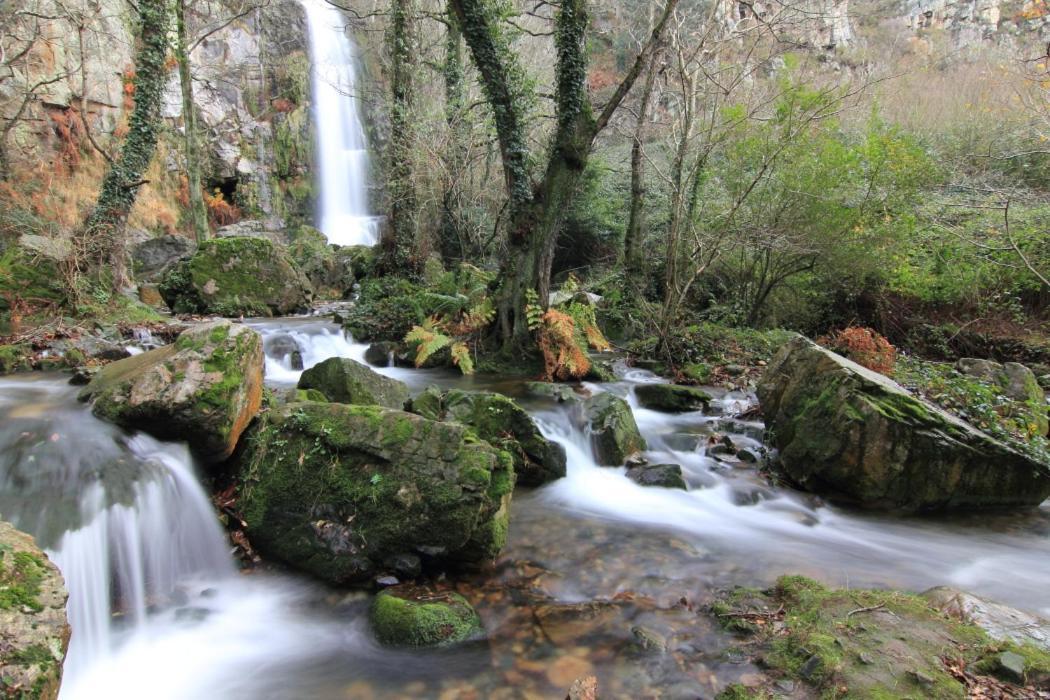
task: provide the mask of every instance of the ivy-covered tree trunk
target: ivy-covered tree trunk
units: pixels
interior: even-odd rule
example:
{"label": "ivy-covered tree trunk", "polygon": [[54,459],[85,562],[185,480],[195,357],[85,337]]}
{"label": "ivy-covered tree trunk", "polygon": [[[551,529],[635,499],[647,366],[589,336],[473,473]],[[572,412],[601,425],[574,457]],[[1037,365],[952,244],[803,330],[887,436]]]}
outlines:
{"label": "ivy-covered tree trunk", "polygon": [[177,31],[176,40],[176,53],[180,82],[184,132],[184,152],[188,189],[189,212],[194,234],[199,244],[210,237],[210,232],[202,190],[198,132],[188,49],[186,14],[186,0],[176,0],[175,8]]}
{"label": "ivy-covered tree trunk", "polygon": [[416,227],[412,159],[414,135],[411,120],[413,87],[412,80],[416,65],[412,37],[413,0],[392,0],[389,39],[391,67],[391,134],[387,152],[388,166],[388,190],[390,198],[388,224],[381,243],[380,267],[383,271],[413,274],[422,266],[414,257]]}
{"label": "ivy-covered tree trunk", "polygon": [[450,6],[446,19],[446,48],[443,70],[446,104],[446,122],[449,133],[448,146],[445,158],[447,180],[443,194],[440,239],[440,253],[446,261],[466,259],[471,252],[464,228],[463,190],[460,178],[464,174],[467,155],[467,126],[465,108],[465,91],[463,71],[463,38],[454,12]]}
{"label": "ivy-covered tree trunk", "polygon": [[629,216],[624,242],[624,260],[625,274],[628,288],[637,292],[645,288],[645,270],[642,248],[645,232],[644,210],[646,197],[644,145],[649,121],[650,106],[656,82],[656,67],[660,51],[653,52],[647,71],[638,108],[638,115],[632,139],[631,162],[631,182]]}
{"label": "ivy-covered tree trunk", "polygon": [[529,333],[525,310],[527,292],[534,289],[543,307],[548,305],[552,264],[564,213],[571,206],[596,138],[638,78],[679,0],[669,0],[648,41],[600,114],[595,116],[586,93],[586,32],[588,21],[587,0],[562,0],[556,16],[556,132],[549,148],[542,179],[535,184],[530,177],[525,134],[524,73],[502,28],[499,3],[495,0],[451,0],[494,116],[508,194],[509,253],[500,272],[503,284],[498,317],[505,347],[512,349],[526,343]]}
{"label": "ivy-covered tree trunk", "polygon": [[165,83],[165,63],[168,25],[167,0],[139,0],[138,11],[140,20],[138,45],[135,56],[134,107],[128,121],[128,131],[119,156],[111,165],[103,180],[96,205],[85,223],[82,234],[88,240],[85,248],[101,269],[107,257],[111,267],[111,285],[116,291],[128,284],[127,259],[125,235],[127,219],[141,186],[146,183],[142,178],[154,155],[160,124],[161,99]]}

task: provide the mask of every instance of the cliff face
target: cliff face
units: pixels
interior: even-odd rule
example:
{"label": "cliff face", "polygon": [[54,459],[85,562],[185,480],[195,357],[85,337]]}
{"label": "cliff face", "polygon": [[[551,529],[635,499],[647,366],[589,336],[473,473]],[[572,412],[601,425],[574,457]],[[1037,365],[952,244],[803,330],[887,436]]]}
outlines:
{"label": "cliff face", "polygon": [[[278,0],[253,6],[239,0],[215,0],[194,4],[189,29],[195,105],[207,157],[202,169],[209,192],[220,191],[226,200],[263,217],[308,218],[310,207],[309,168],[312,152],[308,107],[309,73],[305,19],[301,6],[293,0]],[[48,163],[54,171],[83,157],[102,159],[96,151],[116,152],[133,99],[135,19],[131,5],[121,0],[28,0],[22,9],[2,18],[10,29],[0,81],[0,125],[11,125],[2,135],[4,160],[14,174]],[[161,174],[154,173],[150,185],[178,190],[183,119],[178,76],[172,58],[163,114],[167,127],[159,151]]]}
{"label": "cliff face", "polygon": [[[946,32],[956,46],[969,46],[985,43],[1022,47],[1031,44],[1037,46],[1050,38],[1050,8],[1045,0],[906,0],[902,8],[903,22],[919,36],[938,31]],[[1036,54],[1042,49],[1034,48]]]}

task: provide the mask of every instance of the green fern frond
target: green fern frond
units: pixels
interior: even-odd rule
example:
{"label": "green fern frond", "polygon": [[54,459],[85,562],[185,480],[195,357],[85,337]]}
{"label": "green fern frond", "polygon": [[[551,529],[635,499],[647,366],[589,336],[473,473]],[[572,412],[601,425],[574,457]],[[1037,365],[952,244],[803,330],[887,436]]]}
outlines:
{"label": "green fern frond", "polygon": [[467,375],[473,374],[474,367],[469,347],[465,343],[459,342],[454,342],[450,349],[453,362],[460,370],[462,374]]}

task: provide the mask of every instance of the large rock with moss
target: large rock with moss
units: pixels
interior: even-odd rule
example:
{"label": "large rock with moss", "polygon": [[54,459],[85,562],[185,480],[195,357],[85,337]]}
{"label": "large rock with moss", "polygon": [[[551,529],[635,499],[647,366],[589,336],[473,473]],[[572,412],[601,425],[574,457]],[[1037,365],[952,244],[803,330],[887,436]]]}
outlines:
{"label": "large rock with moss", "polygon": [[604,466],[622,466],[631,455],[646,449],[646,444],[640,433],[632,412],[626,401],[610,393],[599,393],[584,402],[585,417],[589,427],[593,449],[597,463]]}
{"label": "large rock with moss", "polygon": [[193,327],[183,332],[172,344],[112,363],[100,370],[80,394],[81,401],[94,400],[93,414],[126,428],[145,431],[161,439],[186,440],[196,456],[207,462],[220,462],[232,454],[242,433],[260,409],[263,387],[263,348],[260,336],[249,327],[223,320]]}
{"label": "large rock with moss", "polygon": [[668,384],[641,384],[635,387],[635,394],[642,407],[665,412],[686,412],[706,409],[712,400],[710,395],[696,387]]}
{"label": "large rock with moss", "polygon": [[0,521],[0,697],[30,700],[52,700],[57,697],[62,675],[62,666],[71,636],[65,612],[67,595],[61,573],[35,544],[32,537],[17,530],[8,523]]}
{"label": "large rock with moss", "polygon": [[990,385],[1007,397],[1025,405],[1033,425],[1033,431],[1036,435],[1045,436],[1048,431],[1048,422],[1046,396],[1035,373],[1024,365],[1014,362],[999,363],[986,359],[962,358],[956,362],[956,368],[960,373],[972,376]]}
{"label": "large rock with moss", "polygon": [[505,543],[513,479],[511,456],[480,441],[464,426],[428,420],[416,415],[380,407],[327,403],[290,404],[270,412],[254,432],[239,460],[240,503],[250,539],[259,551],[334,584],[364,582],[381,570],[385,562],[400,556],[419,556],[427,566],[479,562],[494,558]]}
{"label": "large rock with moss", "polygon": [[378,405],[390,408],[402,409],[409,396],[409,391],[404,383],[377,373],[365,365],[348,358],[333,357],[326,360],[303,372],[298,383],[299,389],[316,389],[326,396],[329,401],[351,404]]}
{"label": "large rock with moss", "polygon": [[893,381],[798,336],[780,348],[758,385],[758,394],[773,444],[779,449],[779,459],[784,475],[803,488],[868,507],[916,510],[1037,505],[1050,496],[1050,467],[995,439],[934,406],[913,396]]}
{"label": "large rock with moss", "polygon": [[429,588],[416,586],[398,586],[380,592],[373,601],[370,612],[370,620],[377,639],[384,645],[400,647],[439,647],[479,638],[484,634],[480,618],[468,601],[459,594],[449,591],[435,591]]}
{"label": "large rock with moss", "polygon": [[454,421],[469,426],[483,439],[513,455],[517,484],[537,486],[562,477],[566,475],[566,453],[562,446],[545,438],[526,411],[510,398],[494,392],[470,392],[454,389],[443,393],[435,387],[430,387],[412,401],[411,411],[433,420]]}
{"label": "large rock with moss", "polygon": [[313,290],[309,280],[283,247],[266,238],[246,237],[230,237],[210,240],[202,243],[194,255],[174,266],[165,276],[158,289],[170,308],[177,313],[212,313],[231,317],[285,315],[306,309],[313,297]]}

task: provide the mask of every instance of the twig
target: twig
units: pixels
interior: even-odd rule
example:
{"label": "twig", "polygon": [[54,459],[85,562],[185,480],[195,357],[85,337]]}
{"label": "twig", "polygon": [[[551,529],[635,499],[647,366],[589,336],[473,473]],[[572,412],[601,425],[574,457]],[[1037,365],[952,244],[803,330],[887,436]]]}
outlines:
{"label": "twig", "polygon": [[866,607],[861,607],[853,610],[847,613],[847,619],[853,615],[865,612],[870,612],[881,609],[885,608],[885,604],[880,603],[880,604],[872,606]]}

